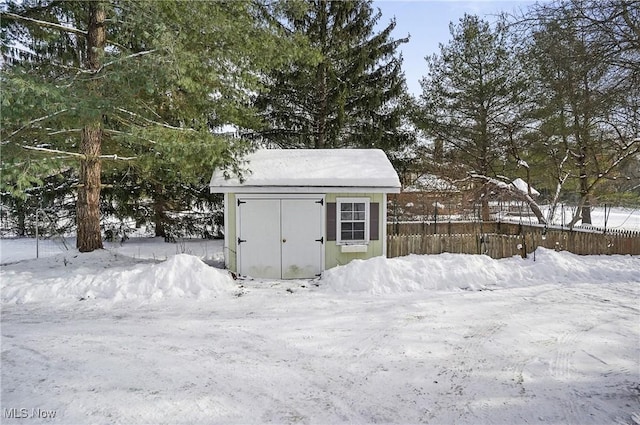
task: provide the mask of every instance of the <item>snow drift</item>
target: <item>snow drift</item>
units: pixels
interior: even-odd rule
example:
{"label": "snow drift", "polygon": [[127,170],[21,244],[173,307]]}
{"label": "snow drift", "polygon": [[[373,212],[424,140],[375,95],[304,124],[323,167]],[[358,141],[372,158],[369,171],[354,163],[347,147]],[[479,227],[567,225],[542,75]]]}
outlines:
{"label": "snow drift", "polygon": [[605,283],[612,280],[624,282],[640,282],[640,258],[629,256],[598,256],[598,262],[593,262],[589,256],[580,256],[566,252],[557,252],[543,248],[537,249],[534,262],[532,253],[526,260],[518,256],[499,260],[494,260],[487,256],[443,253],[439,255],[412,255],[390,259],[383,257],[378,257],[367,260],[355,260],[346,265],[325,271],[321,279],[321,286],[337,292],[358,292],[374,294],[384,294],[434,290],[479,290],[525,286],[544,283]]}
{"label": "snow drift", "polygon": [[[233,281],[227,272],[207,266],[197,257],[185,254],[176,255],[161,263],[141,263],[129,257],[118,256],[106,251],[99,251],[87,254],[80,254],[70,258],[59,256],[33,262],[38,268],[26,266],[23,262],[8,266],[2,271],[3,282],[1,296],[3,303],[19,303],[43,301],[99,299],[115,301],[133,299],[154,301],[166,298],[190,298],[205,299],[228,293],[234,289]],[[96,265],[102,265],[104,270],[96,272]]]}

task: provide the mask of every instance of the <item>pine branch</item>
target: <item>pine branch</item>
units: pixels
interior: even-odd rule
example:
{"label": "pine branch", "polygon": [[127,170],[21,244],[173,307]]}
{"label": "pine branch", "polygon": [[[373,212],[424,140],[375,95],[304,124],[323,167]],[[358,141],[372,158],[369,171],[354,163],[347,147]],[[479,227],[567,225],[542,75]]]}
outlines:
{"label": "pine branch", "polygon": [[126,60],[154,53],[158,51],[158,49],[153,49],[151,50],[139,52],[125,56],[104,64],[98,69],[94,71],[86,71],[96,74],[100,72],[105,68],[107,67]]}
{"label": "pine branch", "polygon": [[51,153],[61,154],[69,156],[76,157],[82,159],[86,159],[85,155],[73,152],[63,151],[55,149],[37,147],[22,145],[24,149],[37,151]]}
{"label": "pine branch", "polygon": [[[73,152],[63,151],[55,149],[28,146],[24,145],[23,148],[30,150],[38,151],[42,152],[51,153],[61,154],[78,158],[85,160],[87,159],[86,155]],[[131,161],[137,159],[137,157],[120,157],[116,154],[109,155],[101,155],[96,158],[110,160],[114,160]]]}
{"label": "pine branch", "polygon": [[83,36],[86,36],[86,32],[73,27],[69,27],[59,24],[51,22],[34,19],[8,12],[0,12],[0,17],[5,18],[12,18],[16,20],[19,20],[33,23],[40,26],[55,29],[61,30]]}
{"label": "pine branch", "polygon": [[[17,20],[33,23],[39,26],[49,28],[56,29],[71,33],[85,37],[87,36],[87,32],[73,27],[69,27],[59,24],[47,21],[44,21],[26,17],[12,13],[8,12],[0,12],[0,18],[11,18]],[[126,50],[126,47],[120,44],[106,39],[106,43]]]}
{"label": "pine branch", "polygon": [[113,155],[100,155],[99,157],[100,159],[113,160],[131,161],[137,159],[137,157],[121,157],[116,154],[111,154]]}
{"label": "pine branch", "polygon": [[6,140],[2,141],[1,144],[2,145],[9,143],[11,138],[23,130],[30,126],[39,122],[44,121],[51,118],[68,111],[76,108],[70,108],[68,109],[64,109],[48,115],[43,117],[37,118],[27,123],[20,128],[9,135]]}
{"label": "pine branch", "polygon": [[76,73],[73,77],[69,83],[62,86],[56,86],[59,88],[70,88],[80,75],[85,74],[94,76],[88,80],[95,80],[100,78],[104,78],[104,76],[98,76],[98,74],[107,67],[126,60],[129,59],[142,56],[153,53],[158,52],[157,48],[152,50],[146,51],[136,53],[114,60],[103,65],[99,68],[95,70],[89,69],[81,69],[60,64],[55,63],[55,65],[68,69],[76,71]]}
{"label": "pine branch", "polygon": [[51,132],[46,135],[50,136],[68,133],[78,133],[82,131],[82,129],[78,128],[71,129],[55,130],[48,128],[44,129]]}
{"label": "pine branch", "polygon": [[157,125],[169,129],[183,131],[196,131],[191,128],[185,128],[172,126],[168,124],[152,120],[135,113],[119,107],[115,109],[117,110],[126,113],[132,116],[140,119],[150,124]]}

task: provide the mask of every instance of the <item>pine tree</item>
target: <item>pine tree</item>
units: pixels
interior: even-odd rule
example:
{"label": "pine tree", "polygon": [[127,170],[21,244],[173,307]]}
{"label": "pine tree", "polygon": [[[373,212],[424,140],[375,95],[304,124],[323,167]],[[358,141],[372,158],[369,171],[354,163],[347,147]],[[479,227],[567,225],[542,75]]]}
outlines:
{"label": "pine tree", "polygon": [[267,83],[269,91],[256,99],[256,105],[262,110],[266,125],[259,135],[266,143],[285,148],[303,148],[379,147],[388,150],[406,143],[410,136],[400,128],[406,112],[403,108],[406,91],[404,76],[401,70],[402,59],[396,49],[409,39],[391,39],[391,33],[395,26],[394,20],[378,34],[374,28],[381,16],[380,11],[375,12],[369,0],[341,1],[314,0],[307,3],[308,8],[303,16],[289,16],[288,23],[294,33],[304,36],[320,55],[316,62],[298,62],[289,67],[268,74]]}
{"label": "pine tree", "polygon": [[[454,178],[462,178],[467,174],[483,176],[482,180],[502,175],[509,159],[517,161],[521,150],[518,141],[527,120],[527,86],[518,57],[509,38],[506,23],[501,19],[493,28],[489,23],[471,15],[465,15],[457,25],[451,24],[450,30],[452,38],[448,44],[440,46],[440,53],[427,58],[428,75],[421,81],[423,92],[415,119],[416,126],[422,130],[427,137],[442,144],[447,160],[447,167],[463,174]],[[488,200],[490,188],[486,187],[481,193],[482,215],[483,220],[489,220]]]}
{"label": "pine tree", "polygon": [[214,2],[184,1],[100,1],[67,2],[35,1],[10,2],[2,14],[2,47],[5,64],[2,69],[2,98],[3,190],[22,198],[30,187],[42,184],[44,178],[70,169],[77,177],[77,226],[79,251],[90,251],[101,247],[99,208],[103,165],[107,161],[110,168],[133,166],[142,178],[154,174],[159,181],[171,173],[189,177],[210,172],[216,165],[237,172],[237,157],[247,148],[241,144],[229,144],[227,138],[217,137],[210,131],[211,125],[234,123],[250,128],[258,122],[249,104],[250,93],[260,92],[259,73],[286,62],[291,55],[298,55],[297,45],[284,36],[265,4],[258,1]]}

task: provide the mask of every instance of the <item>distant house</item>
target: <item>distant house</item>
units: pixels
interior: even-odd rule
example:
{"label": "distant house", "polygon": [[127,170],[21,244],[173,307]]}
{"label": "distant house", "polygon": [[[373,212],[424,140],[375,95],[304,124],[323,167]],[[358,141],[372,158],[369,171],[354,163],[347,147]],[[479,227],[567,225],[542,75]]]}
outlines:
{"label": "distant house", "polygon": [[357,259],[365,259],[386,254],[386,238],[387,194],[400,192],[400,183],[397,174],[383,151],[375,149],[346,149],[324,150],[302,149],[290,150],[274,149],[257,151],[247,157],[249,173],[241,181],[237,178],[226,179],[220,170],[214,171],[210,184],[210,193],[224,193],[225,247],[225,263],[228,269],[244,276],[279,279],[312,278],[319,275],[324,270]]}
{"label": "distant house", "polygon": [[520,178],[516,178],[516,179],[512,181],[512,185],[519,190],[525,193],[528,193],[530,188],[531,194],[534,198],[535,197],[539,196],[541,194],[537,190],[530,186],[523,180]]}
{"label": "distant house", "polygon": [[516,178],[510,184],[502,183],[511,189],[515,188],[517,191],[509,190],[499,190],[490,194],[489,202],[491,214],[497,219],[507,219],[509,216],[518,218],[531,216],[532,212],[527,202],[522,199],[522,196],[518,196],[516,192],[521,192],[525,194],[529,194],[534,200],[541,195],[534,187],[528,185],[522,178]]}
{"label": "distant house", "polygon": [[432,174],[423,174],[413,180],[410,185],[404,187],[401,193],[392,197],[393,204],[392,208],[397,209],[393,212],[395,217],[400,220],[414,220],[418,219],[422,220],[431,218],[435,215],[442,214],[454,214],[458,212],[462,199],[462,193],[456,186],[444,179]]}

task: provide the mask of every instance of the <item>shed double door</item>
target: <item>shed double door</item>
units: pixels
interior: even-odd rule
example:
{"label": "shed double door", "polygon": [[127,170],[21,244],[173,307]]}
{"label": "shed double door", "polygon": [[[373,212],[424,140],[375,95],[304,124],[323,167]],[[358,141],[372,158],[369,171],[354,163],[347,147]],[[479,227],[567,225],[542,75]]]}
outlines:
{"label": "shed double door", "polygon": [[238,270],[241,275],[275,279],[314,278],[322,272],[322,264],[324,243],[323,218],[324,201],[322,196],[311,198],[238,198]]}

